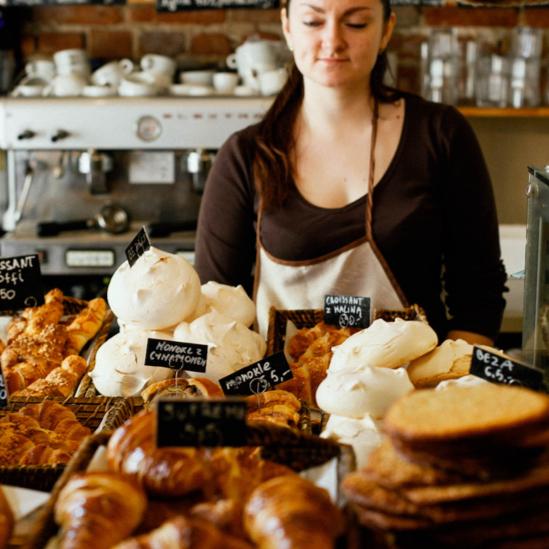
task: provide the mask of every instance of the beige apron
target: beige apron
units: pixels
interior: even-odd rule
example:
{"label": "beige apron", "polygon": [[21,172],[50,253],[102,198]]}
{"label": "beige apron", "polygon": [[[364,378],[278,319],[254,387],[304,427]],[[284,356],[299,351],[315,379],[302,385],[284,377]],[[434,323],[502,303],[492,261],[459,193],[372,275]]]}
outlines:
{"label": "beige apron", "polygon": [[407,305],[407,300],[374,241],[372,231],[372,200],[375,168],[374,153],[377,134],[378,108],[376,103],[374,109],[370,154],[370,168],[366,206],[366,236],[322,257],[301,261],[289,261],[277,259],[266,251],[261,242],[261,226],[263,207],[259,206],[257,229],[257,251],[254,288],[254,299],[256,303],[258,327],[261,334],[265,336],[267,332],[270,306],[280,309],[314,309],[323,308],[325,294],[366,296],[370,297],[372,310],[383,308],[390,309],[397,309]]}

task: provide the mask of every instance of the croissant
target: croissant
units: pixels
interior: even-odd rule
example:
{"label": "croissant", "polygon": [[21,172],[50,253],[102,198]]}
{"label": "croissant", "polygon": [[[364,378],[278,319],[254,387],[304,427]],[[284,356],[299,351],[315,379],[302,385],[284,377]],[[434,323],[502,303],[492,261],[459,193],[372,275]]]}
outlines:
{"label": "croissant", "polygon": [[45,378],[36,380],[24,389],[15,393],[18,396],[26,397],[31,396],[59,396],[65,398],[71,395],[74,391],[80,379],[86,370],[87,366],[86,360],[82,357],[78,355],[70,355],[64,359],[61,365],[51,371]]}
{"label": "croissant", "polygon": [[0,430],[0,466],[10,466],[18,463],[20,456],[33,447],[34,443],[29,439],[15,430],[12,425],[8,423],[9,424],[2,424],[2,428]]}
{"label": "croissant", "polygon": [[69,354],[78,354],[88,341],[90,341],[98,332],[105,318],[107,307],[105,300],[101,298],[96,298],[89,301],[87,306],[77,315],[67,328],[67,349]]}
{"label": "croissant", "polygon": [[21,455],[17,464],[26,466],[31,465],[51,465],[67,463],[70,459],[72,454],[69,452],[62,449],[55,449],[46,444],[38,444],[30,448]]}
{"label": "croissant", "polygon": [[180,516],[166,522],[161,526],[148,534],[127,540],[115,546],[115,549],[219,549],[252,549],[251,545],[243,540],[227,534],[223,532],[210,523],[199,519]]}
{"label": "croissant", "polygon": [[146,496],[139,486],[117,474],[105,472],[88,472],[74,475],[60,491],[54,510],[55,520],[60,526],[60,541],[59,545],[61,549],[108,549],[131,534],[140,522],[146,507]]}
{"label": "croissant", "polygon": [[51,430],[62,436],[67,440],[76,440],[81,439],[91,434],[90,429],[82,425],[71,410],[56,402],[50,400],[46,400],[39,404],[28,405],[22,408],[19,413],[36,419],[42,428]]}
{"label": "croissant", "polygon": [[114,432],[109,441],[107,449],[107,456],[110,468],[129,476],[140,482],[148,493],[163,495],[172,497],[184,495],[199,489],[209,498],[216,496],[232,499],[243,500],[263,481],[276,475],[288,474],[292,471],[286,467],[262,459],[258,448],[219,448],[211,450],[199,448],[157,448],[155,438],[155,411],[143,411],[128,420]]}
{"label": "croissant", "polygon": [[126,421],[122,426],[115,430],[108,443],[107,454],[109,465],[112,470],[120,472],[136,480],[150,493],[168,496],[180,496],[201,488],[206,481],[207,471],[201,456],[204,451],[194,448],[157,448],[155,437],[155,413],[145,410]]}
{"label": "croissant", "polygon": [[336,538],[343,530],[343,518],[340,511],[331,501],[326,491],[301,477],[296,475],[274,478],[262,484],[254,491],[245,505],[244,514],[244,525],[249,536],[257,545],[258,549],[301,549],[307,547],[318,549],[332,549]]}
{"label": "croissant", "polygon": [[8,502],[1,488],[0,489],[0,549],[4,549],[8,544],[14,525],[14,517]]}

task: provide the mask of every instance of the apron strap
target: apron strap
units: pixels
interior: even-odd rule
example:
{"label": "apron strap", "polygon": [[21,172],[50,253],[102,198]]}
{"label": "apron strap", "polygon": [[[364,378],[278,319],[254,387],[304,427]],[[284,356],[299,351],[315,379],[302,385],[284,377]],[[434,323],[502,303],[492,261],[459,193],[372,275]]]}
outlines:
{"label": "apron strap", "polygon": [[369,173],[368,188],[366,204],[366,235],[369,241],[373,241],[372,219],[373,207],[373,195],[375,171],[375,147],[377,138],[377,134],[379,113],[379,108],[377,99],[374,99],[371,137],[369,167]]}

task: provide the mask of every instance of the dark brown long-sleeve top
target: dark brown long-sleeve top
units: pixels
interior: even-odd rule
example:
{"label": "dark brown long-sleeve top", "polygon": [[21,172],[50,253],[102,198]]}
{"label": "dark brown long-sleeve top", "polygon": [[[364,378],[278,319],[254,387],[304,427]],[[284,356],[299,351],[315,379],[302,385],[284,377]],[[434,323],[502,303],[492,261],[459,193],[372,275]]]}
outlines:
{"label": "dark brown long-sleeve top", "polygon": [[[405,119],[399,146],[386,172],[374,188],[373,231],[376,242],[410,303],[418,303],[425,309],[430,323],[442,339],[449,329],[465,330],[495,337],[499,329],[505,304],[502,296],[506,277],[500,254],[497,217],[490,179],[478,142],[468,122],[455,108],[426,101],[417,96],[405,94]],[[256,126],[251,126],[231,136],[219,151],[206,184],[199,217],[196,253],[196,267],[203,283],[210,280],[232,285],[242,284],[251,293],[255,257],[257,201],[252,176]],[[277,258],[288,260],[306,260],[326,254],[360,238],[365,234],[365,196],[342,208],[328,209],[309,204],[295,188],[284,207],[263,216],[261,237],[267,251]]]}

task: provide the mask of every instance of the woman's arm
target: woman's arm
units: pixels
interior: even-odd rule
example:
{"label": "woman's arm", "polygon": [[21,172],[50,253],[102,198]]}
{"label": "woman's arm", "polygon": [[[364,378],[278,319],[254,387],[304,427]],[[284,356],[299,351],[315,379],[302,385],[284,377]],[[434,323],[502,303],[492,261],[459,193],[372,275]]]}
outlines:
{"label": "woman's arm", "polygon": [[195,267],[203,283],[212,280],[223,284],[234,285],[242,284],[249,294],[252,290],[252,270],[255,259],[255,233],[254,192],[251,177],[252,140],[247,138],[247,129],[232,136],[219,151],[211,169],[206,183],[199,214],[196,245]]}
{"label": "woman's arm", "polygon": [[445,144],[448,162],[443,179],[443,206],[445,218],[444,253],[446,304],[451,317],[450,334],[460,333],[473,334],[464,339],[470,340],[481,337],[483,342],[494,340],[499,330],[505,304],[502,294],[505,290],[506,274],[500,255],[498,223],[494,198],[490,179],[482,153],[474,132],[463,116],[454,109],[449,109],[441,131]]}

